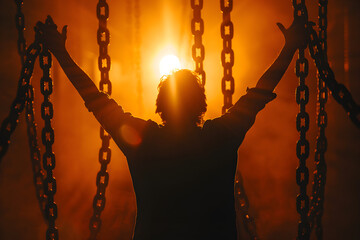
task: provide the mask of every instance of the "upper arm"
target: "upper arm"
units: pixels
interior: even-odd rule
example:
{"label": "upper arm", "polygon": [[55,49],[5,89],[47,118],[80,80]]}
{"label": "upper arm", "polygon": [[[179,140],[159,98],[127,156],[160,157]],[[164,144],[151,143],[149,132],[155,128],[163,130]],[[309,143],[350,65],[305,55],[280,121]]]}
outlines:
{"label": "upper arm", "polygon": [[244,137],[246,133],[254,123],[257,113],[264,108],[267,103],[275,98],[276,94],[256,88],[252,88],[247,90],[247,94],[241,97],[225,114],[218,118],[212,120],[210,123],[216,125],[219,130],[218,136],[228,137],[241,142]]}
{"label": "upper arm", "polygon": [[85,104],[89,111],[93,113],[96,118],[102,126],[112,137],[116,143],[124,153],[126,155],[135,147],[139,145],[142,141],[142,139],[147,122],[142,119],[133,117],[130,113],[125,113],[122,108],[114,100],[110,98],[104,93],[101,92],[91,99],[87,100]]}

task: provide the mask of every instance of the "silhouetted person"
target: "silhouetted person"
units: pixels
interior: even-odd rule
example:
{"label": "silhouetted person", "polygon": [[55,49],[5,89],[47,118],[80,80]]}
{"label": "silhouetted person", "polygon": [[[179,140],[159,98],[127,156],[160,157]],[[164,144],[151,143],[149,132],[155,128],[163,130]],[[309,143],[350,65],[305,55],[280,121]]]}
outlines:
{"label": "silhouetted person", "polygon": [[234,203],[234,178],[237,162],[237,151],[246,133],[253,124],[257,113],[270,101],[276,97],[273,91],[289,65],[296,50],[306,43],[305,30],[303,24],[294,21],[288,30],[281,24],[277,24],[285,37],[286,43],[279,56],[257,83],[255,88],[248,89],[247,94],[241,97],[228,112],[219,118],[208,120],[201,126],[203,115],[207,108],[205,93],[197,75],[188,70],[179,70],[168,76],[163,77],[159,85],[159,92],[156,102],[157,110],[163,121],[162,126],[150,120],[146,121],[125,113],[119,105],[105,94],[99,91],[91,79],[76,65],[65,48],[66,28],[60,34],[49,16],[45,24],[40,22],[36,25],[41,30],[44,43],[56,57],[67,76],[84,100],[87,107],[111,136],[126,156],[136,196],[137,208],[136,224],[133,239],[138,240],[150,239],[155,240],[200,239],[235,240],[237,236],[236,227],[236,217]]}

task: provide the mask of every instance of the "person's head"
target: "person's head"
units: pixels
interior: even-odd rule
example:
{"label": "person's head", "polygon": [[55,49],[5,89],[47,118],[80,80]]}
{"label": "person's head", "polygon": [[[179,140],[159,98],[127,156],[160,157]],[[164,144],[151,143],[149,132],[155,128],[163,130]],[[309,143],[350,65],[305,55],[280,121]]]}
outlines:
{"label": "person's head", "polygon": [[173,72],[172,74],[163,76],[158,87],[158,91],[159,91],[156,102],[156,111],[161,117],[164,124],[183,124],[181,123],[199,124],[202,122],[203,116],[207,109],[206,98],[204,88],[201,83],[199,78],[194,72],[184,69]]}

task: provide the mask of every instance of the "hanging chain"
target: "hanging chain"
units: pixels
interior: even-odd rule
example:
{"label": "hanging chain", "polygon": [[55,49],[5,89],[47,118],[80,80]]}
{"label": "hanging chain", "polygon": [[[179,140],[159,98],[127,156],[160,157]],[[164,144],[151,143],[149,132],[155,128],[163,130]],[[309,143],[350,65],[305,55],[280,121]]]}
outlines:
{"label": "hanging chain", "polygon": [[[305,136],[309,128],[309,116],[305,108],[309,100],[309,90],[305,83],[305,80],[308,75],[308,61],[305,57],[305,47],[299,49],[299,55],[296,64],[296,74],[299,79],[299,85],[296,90],[296,101],[299,106],[300,111],[297,115],[296,120],[296,125],[297,129],[300,134],[300,138],[297,143],[296,148],[296,154],[299,160],[299,166],[296,171],[296,181],[300,188],[300,192],[296,199],[296,203],[297,211],[300,215],[300,220],[298,226],[298,240],[308,240],[310,236],[310,226],[308,221],[309,203],[309,198],[307,194],[307,186],[309,179],[309,171],[306,165],[306,161],[309,155],[309,143]],[[306,24],[308,20],[307,9],[306,10],[305,0],[297,1],[299,0],[293,0],[294,14],[294,18],[301,18]]]}
{"label": "hanging chain", "polygon": [[[316,235],[318,240],[323,239],[322,219],[324,203],[324,197],[326,178],[326,173],[327,169],[325,159],[325,154],[327,147],[327,140],[325,134],[325,129],[327,125],[327,114],[325,110],[325,106],[328,96],[327,89],[325,83],[318,74],[318,91],[317,118],[318,134],[316,142],[315,157],[315,165],[316,163],[314,174],[313,188],[310,205],[309,220],[311,228],[316,227]],[[319,32],[320,42],[325,59],[327,60],[327,8],[328,0],[319,0]]]}
{"label": "hanging chain", "polygon": [[233,24],[231,20],[230,16],[233,6],[233,0],[220,0],[220,4],[221,10],[223,14],[223,21],[221,25],[221,36],[223,40],[223,49],[221,53],[221,60],[223,68],[224,75],[222,79],[221,86],[222,92],[224,96],[224,105],[222,108],[223,115],[232,105],[232,96],[234,93],[234,79],[232,75],[232,68],[234,64],[234,52],[232,49],[232,40],[234,32],[233,29]]}
{"label": "hanging chain", "polygon": [[203,7],[203,0],[191,0],[191,7],[193,10],[193,18],[191,22],[191,31],[194,37],[194,43],[192,47],[192,57],[195,63],[195,70],[199,75],[200,76],[202,85],[205,86],[206,80],[206,76],[205,72],[203,68],[203,63],[205,56],[205,49],[203,44],[202,43],[202,36],[204,32],[204,22],[202,18],[201,17],[201,11]]}
{"label": "hanging chain", "polygon": [[[36,194],[43,216],[44,214],[44,210],[46,197],[44,194],[44,188],[43,183],[44,177],[44,173],[42,169],[41,164],[40,149],[38,145],[36,123],[35,124],[34,103],[34,89],[29,80],[28,89],[26,93],[26,100],[25,111],[27,126],[28,140],[30,151],[30,157],[32,164],[34,185],[35,185]],[[22,67],[24,64],[25,60],[26,42],[24,36],[25,24],[25,20],[24,15],[21,10],[22,10],[23,0],[15,0],[17,8],[17,12],[15,18],[16,27],[18,31],[18,52],[20,56]]]}
{"label": "hanging chain", "polygon": [[37,197],[42,214],[46,217],[44,212],[45,208],[45,205],[47,197],[44,192],[44,172],[41,165],[41,158],[40,149],[38,144],[37,133],[37,126],[35,122],[34,109],[34,89],[30,83],[28,89],[26,96],[26,106],[25,106],[27,126],[28,139],[30,150],[30,158],[32,163],[33,175],[33,179],[35,187]]}
{"label": "hanging chain", "polygon": [[244,227],[247,233],[248,233],[251,240],[255,240],[259,239],[257,232],[257,230],[255,220],[252,216],[249,215],[249,201],[244,188],[243,184],[243,180],[240,171],[237,171],[236,179],[234,187],[235,191],[235,200],[236,198],[235,204],[237,212],[239,212],[241,216]]}
{"label": "hanging chain", "polygon": [[[23,2],[22,0],[15,0],[16,5],[17,9],[15,20],[16,27],[18,31],[18,40],[17,42],[18,52],[21,58],[22,70],[18,88],[17,95],[12,104],[9,115],[3,122],[1,126],[0,145],[0,162],[2,158],[6,153],[10,142],[10,137],[15,128],[17,124],[19,115],[24,108],[26,91],[27,86],[25,87],[20,86],[20,82],[24,80],[25,77],[23,71],[24,71],[26,44],[23,32],[25,28],[24,16],[22,12],[22,8]],[[28,70],[32,62],[27,62],[27,68]],[[29,78],[30,80],[31,74]]]}
{"label": "hanging chain", "polygon": [[16,4],[17,8],[17,12],[15,18],[16,27],[18,31],[18,40],[17,42],[18,52],[20,56],[22,65],[24,64],[25,58],[24,60],[26,49],[26,43],[24,35],[25,25],[24,15],[22,12],[22,10],[23,0],[14,0]]}
{"label": "hanging chain", "polygon": [[[96,179],[97,191],[95,196],[93,200],[93,215],[91,218],[89,226],[91,232],[90,235],[90,239],[96,239],[98,233],[99,233],[101,225],[101,221],[100,216],[105,206],[105,191],[108,184],[109,179],[109,175],[107,171],[107,165],[109,164],[111,157],[111,150],[109,146],[111,137],[101,126],[100,128],[100,137],[102,141],[102,145],[99,152],[99,161],[101,165],[101,168],[97,175]],[[103,91],[109,95],[111,95],[112,89],[111,83],[109,79],[110,61],[110,57],[108,54],[108,47],[110,40],[110,34],[107,28],[107,20],[109,16],[109,7],[106,0],[99,0],[97,7],[97,17],[99,21],[99,27],[97,33],[97,41],[99,45],[99,51],[98,66],[101,74],[100,85],[100,90]]]}
{"label": "hanging chain", "polygon": [[5,118],[1,125],[0,132],[0,161],[6,153],[8,149],[10,142],[10,138],[17,125],[19,116],[25,107],[26,95],[28,91],[30,79],[32,75],[35,61],[37,56],[39,55],[40,48],[37,43],[32,43],[29,47],[26,52],[25,61],[21,71],[21,75],[19,80],[16,98],[14,100],[10,108],[10,112],[7,118]]}
{"label": "hanging chain", "polygon": [[44,180],[44,191],[47,197],[45,209],[45,215],[48,222],[48,228],[46,234],[46,240],[58,240],[58,230],[55,225],[55,221],[57,217],[57,205],[54,200],[54,196],[57,190],[55,177],[53,175],[53,171],[55,167],[55,155],[52,150],[52,146],[54,142],[54,131],[51,124],[51,121],[53,117],[53,105],[50,100],[50,97],[53,91],[53,82],[50,76],[50,70],[52,63],[52,58],[50,52],[43,45],[39,58],[40,67],[43,71],[43,75],[40,82],[40,90],[44,97],[44,101],[41,105],[41,116],[45,123],[42,132],[42,142],[45,147],[45,152],[43,155],[43,166],[46,171],[46,177]]}
{"label": "hanging chain", "polygon": [[353,99],[351,94],[343,84],[340,84],[336,81],[335,76],[326,59],[318,36],[312,25],[309,25],[309,33],[310,37],[309,42],[309,48],[311,56],[315,62],[320,78],[323,80],[334,98],[345,110],[354,124],[360,129],[360,107]]}

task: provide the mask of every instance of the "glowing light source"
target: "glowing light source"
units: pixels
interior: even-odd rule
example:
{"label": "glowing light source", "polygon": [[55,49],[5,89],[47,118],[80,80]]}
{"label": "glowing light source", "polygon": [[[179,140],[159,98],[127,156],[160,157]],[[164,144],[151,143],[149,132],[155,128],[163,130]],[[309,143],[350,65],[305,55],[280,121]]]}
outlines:
{"label": "glowing light source", "polygon": [[174,71],[180,69],[181,65],[180,64],[179,58],[174,55],[165,55],[161,60],[159,66],[161,76],[170,74]]}

